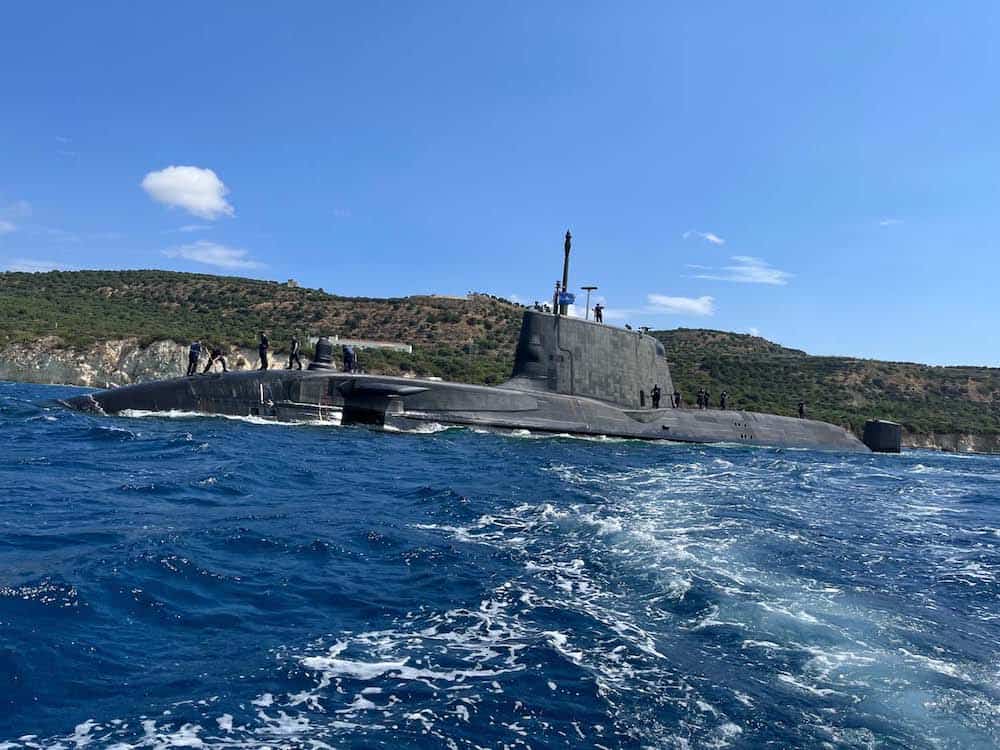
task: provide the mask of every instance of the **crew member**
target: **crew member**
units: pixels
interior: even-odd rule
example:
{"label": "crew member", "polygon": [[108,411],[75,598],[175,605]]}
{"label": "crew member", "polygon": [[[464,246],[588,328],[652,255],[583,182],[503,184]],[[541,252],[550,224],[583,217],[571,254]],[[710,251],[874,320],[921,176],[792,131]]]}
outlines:
{"label": "crew member", "polygon": [[652,405],[653,409],[660,409],[661,390],[658,384],[654,384],[651,390],[651,397]]}
{"label": "crew member", "polygon": [[599,323],[603,323],[603,308],[604,310],[603,304],[597,303],[594,308],[594,318],[595,322]]}
{"label": "crew member", "polygon": [[681,404],[681,395],[679,391],[675,390],[673,394],[673,408],[680,408]]}
{"label": "crew member", "polygon": [[210,353],[210,357],[202,373],[208,373],[212,368],[215,362],[217,361],[221,363],[224,373],[228,371],[227,361],[223,354],[221,349],[217,347],[213,347]]}
{"label": "crew member", "polygon": [[259,370],[263,371],[267,370],[269,365],[268,360],[269,342],[266,334],[262,331],[260,334],[258,350],[260,362]]}
{"label": "crew member", "polygon": [[356,368],[356,356],[353,347],[349,345],[343,345],[343,363],[344,371],[348,373],[354,372]]}
{"label": "crew member", "polygon": [[286,369],[292,369],[293,361],[297,366],[297,370],[302,370],[302,364],[300,358],[300,343],[297,335],[293,335],[291,341],[289,359],[288,365]]}
{"label": "crew member", "polygon": [[727,407],[727,403],[728,395],[726,391],[722,391],[720,395],[720,409],[725,410]]}
{"label": "crew member", "polygon": [[697,405],[700,410],[704,408],[705,395],[705,391],[702,387],[697,394]]}
{"label": "crew member", "polygon": [[189,349],[189,359],[187,371],[187,376],[192,376],[196,374],[201,352],[201,342],[196,340],[191,343]]}
{"label": "crew member", "polygon": [[805,418],[805,401],[798,401],[798,414],[800,418]]}

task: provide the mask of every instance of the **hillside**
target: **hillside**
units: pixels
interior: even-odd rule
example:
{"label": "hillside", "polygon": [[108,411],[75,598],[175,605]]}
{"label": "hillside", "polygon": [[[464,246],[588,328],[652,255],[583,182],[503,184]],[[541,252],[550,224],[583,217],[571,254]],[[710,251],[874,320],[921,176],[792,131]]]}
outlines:
{"label": "hillside", "polygon": [[168,339],[185,342],[195,338],[218,345],[254,348],[259,331],[266,330],[276,351],[281,352],[293,331],[302,336],[324,334],[412,343],[415,354],[405,357],[370,352],[365,363],[370,369],[377,365],[463,380],[494,383],[508,377],[521,316],[518,305],[479,294],[467,300],[425,296],[390,299],[349,298],[275,282],[163,271],[55,271],[47,273],[0,273],[0,345],[33,342],[47,336],[56,336],[68,347],[82,347],[99,341],[137,337],[141,344]]}
{"label": "hillside", "polygon": [[[349,298],[275,282],[161,271],[83,271],[34,274],[0,273],[0,354],[20,344],[77,349],[104,342],[135,338],[140,346],[167,339],[185,343],[193,338],[228,347],[253,350],[259,330],[266,330],[279,353],[293,331],[302,336],[325,334],[406,342],[414,346],[413,354],[365,350],[361,360],[368,371],[440,377],[476,383],[499,383],[509,375],[523,307],[490,295],[473,295],[466,299],[420,296],[391,299]],[[699,388],[709,388],[715,403],[721,390],[726,390],[734,407],[794,415],[799,399],[807,402],[810,416],[859,429],[865,419],[875,416],[901,421],[912,435],[957,434],[1000,436],[1000,369],[968,367],[939,367],[839,357],[816,357],[753,336],[699,329],[680,329],[653,332],[666,346],[676,384],[689,404]]]}
{"label": "hillside", "polygon": [[799,399],[806,401],[810,416],[859,429],[872,415],[902,422],[910,433],[971,433],[987,435],[1000,434],[1000,369],[975,367],[942,367],[851,358],[814,356],[748,335],[697,329],[652,332],[666,345],[676,383],[688,399],[700,388],[709,388],[714,402],[722,390],[728,391],[731,403],[745,409],[795,415]]}

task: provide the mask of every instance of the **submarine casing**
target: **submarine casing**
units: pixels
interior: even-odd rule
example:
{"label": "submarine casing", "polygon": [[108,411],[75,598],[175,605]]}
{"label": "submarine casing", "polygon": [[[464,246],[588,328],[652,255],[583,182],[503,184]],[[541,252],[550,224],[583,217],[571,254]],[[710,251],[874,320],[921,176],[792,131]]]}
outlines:
{"label": "submarine casing", "polygon": [[821,421],[735,410],[650,409],[650,389],[656,384],[668,397],[674,390],[662,342],[651,336],[594,322],[527,309],[524,314],[511,378],[502,385],[491,387],[434,380],[334,372],[275,370],[202,375],[132,385],[69,399],[70,407],[107,414],[174,411],[259,417],[281,421],[329,421],[347,424],[373,424],[401,430],[418,430],[432,424],[478,427],[502,431],[526,430],[537,432],[703,443],[720,442],[867,453],[870,449],[846,429]]}

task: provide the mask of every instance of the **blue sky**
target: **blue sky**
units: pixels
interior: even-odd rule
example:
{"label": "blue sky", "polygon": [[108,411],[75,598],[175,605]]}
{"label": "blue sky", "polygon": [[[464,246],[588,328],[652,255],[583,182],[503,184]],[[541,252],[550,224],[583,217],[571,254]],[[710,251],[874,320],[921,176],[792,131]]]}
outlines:
{"label": "blue sky", "polygon": [[57,4],[41,2],[6,7],[0,38],[0,268],[164,268],[296,280],[340,294],[379,296],[481,290],[529,301],[547,298],[560,273],[562,234],[574,232],[573,284],[595,283],[615,321],[657,327],[708,327],[759,334],[806,351],[949,364],[999,364],[1000,109],[996,3],[567,3],[542,2]]}

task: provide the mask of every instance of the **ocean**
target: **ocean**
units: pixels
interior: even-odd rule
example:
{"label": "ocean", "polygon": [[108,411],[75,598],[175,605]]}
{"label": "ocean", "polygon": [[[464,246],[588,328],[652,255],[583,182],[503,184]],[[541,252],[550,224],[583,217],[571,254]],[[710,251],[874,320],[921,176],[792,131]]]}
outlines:
{"label": "ocean", "polygon": [[415,434],[186,415],[103,418],[66,411],[53,401],[80,389],[0,382],[0,748],[358,748],[996,748],[1000,737],[1000,457],[912,452],[890,456],[496,434],[454,429]]}

